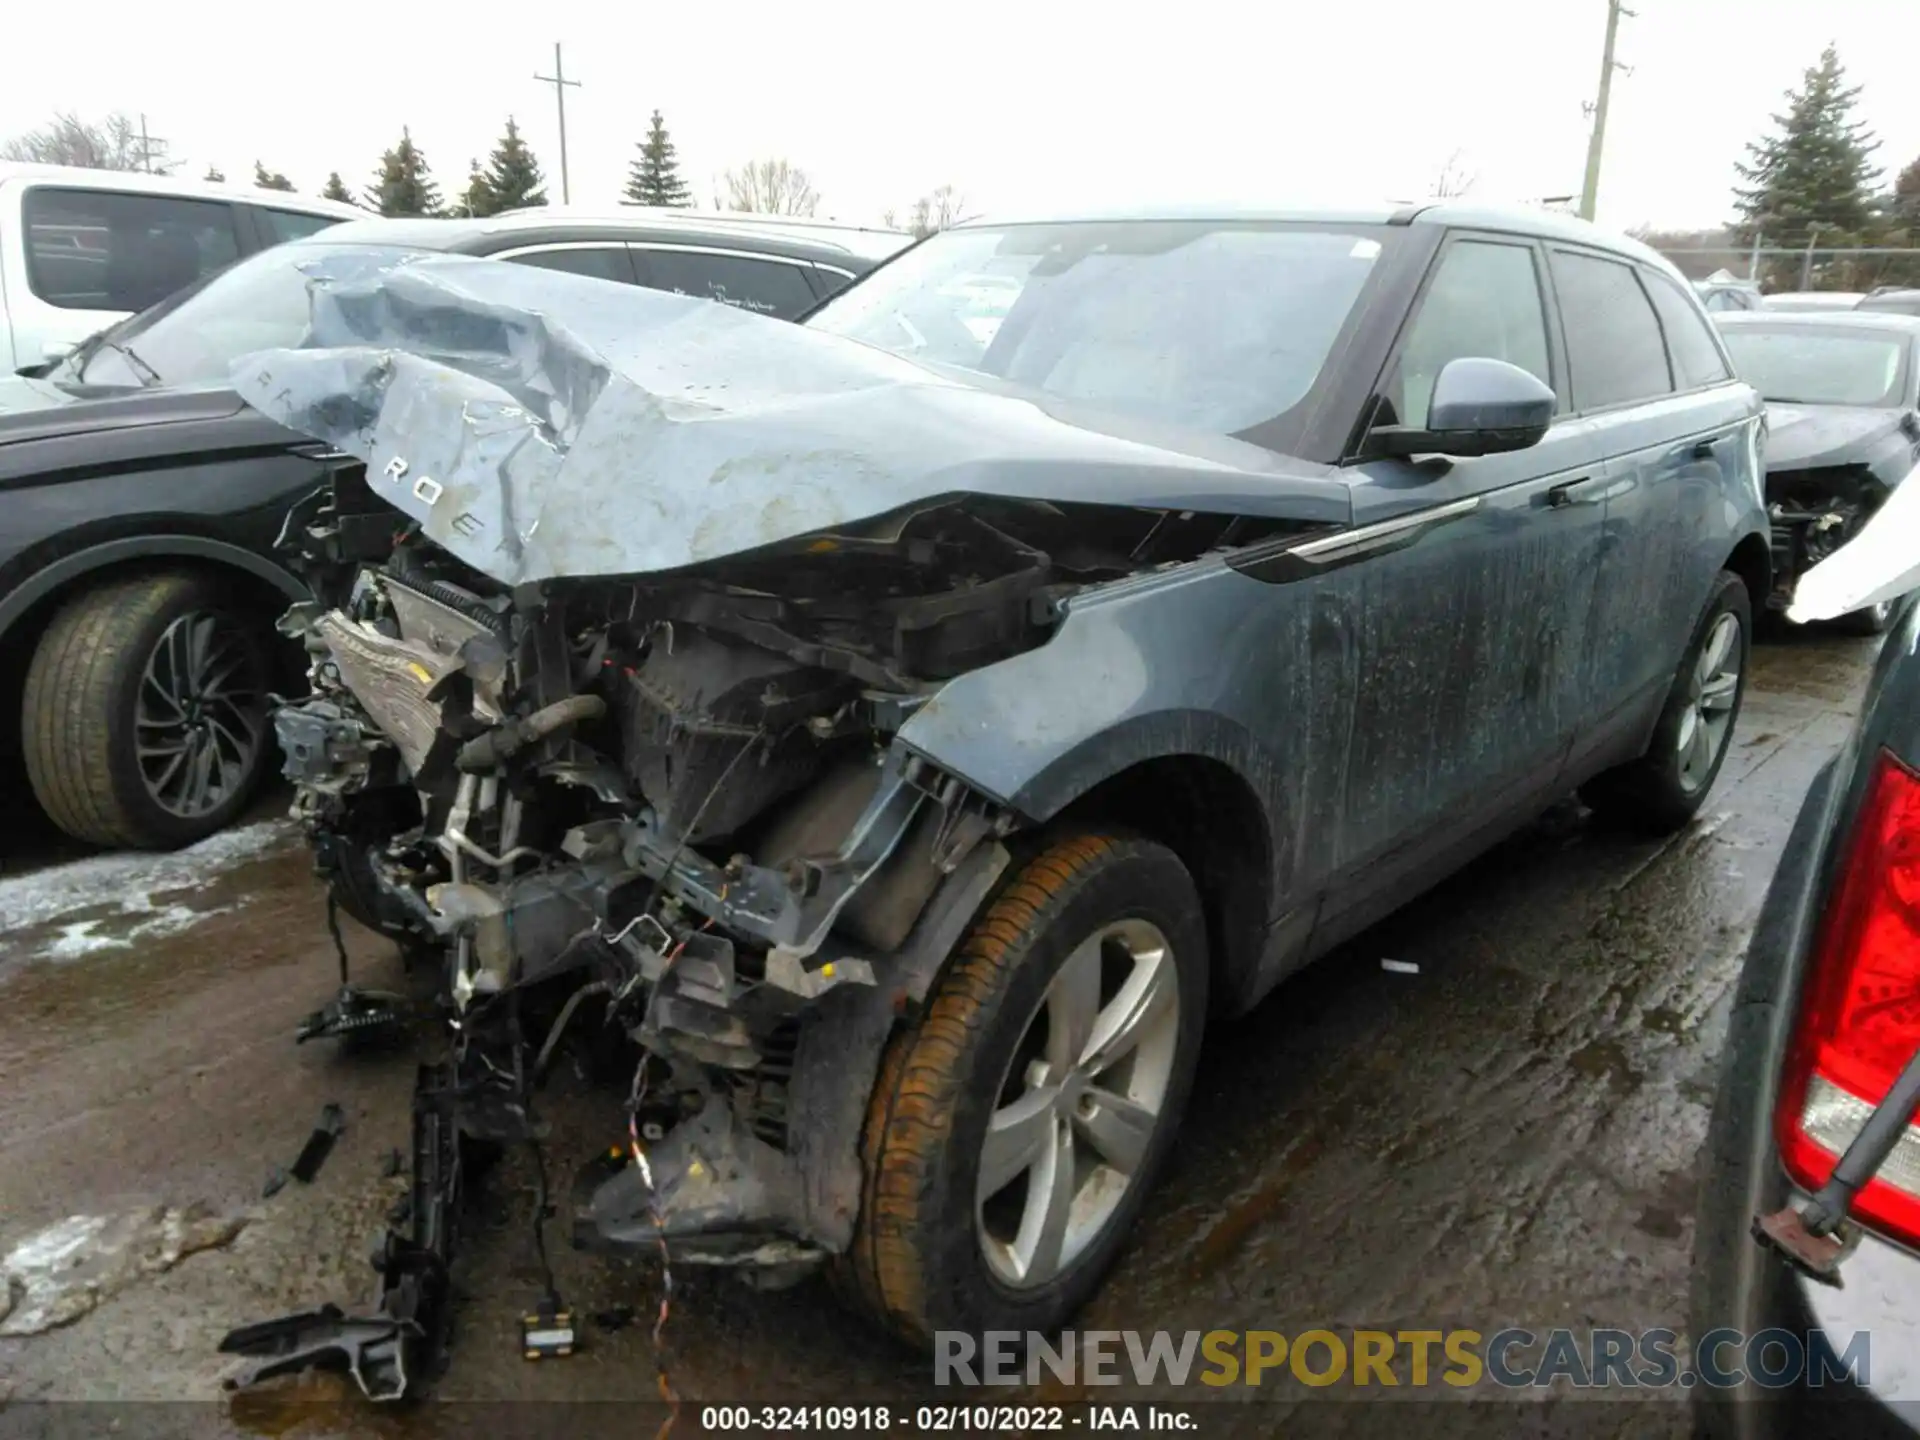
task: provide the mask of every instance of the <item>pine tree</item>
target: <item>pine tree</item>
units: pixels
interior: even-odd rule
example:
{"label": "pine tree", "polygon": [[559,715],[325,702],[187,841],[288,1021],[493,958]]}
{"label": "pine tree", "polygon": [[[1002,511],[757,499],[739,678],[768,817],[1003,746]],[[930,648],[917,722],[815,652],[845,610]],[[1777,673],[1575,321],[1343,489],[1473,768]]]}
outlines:
{"label": "pine tree", "polygon": [[[1744,184],[1734,190],[1739,221],[1732,227],[1737,245],[1748,245],[1759,234],[1771,245],[1800,249],[1819,236],[1826,244],[1847,245],[1869,232],[1874,222],[1873,187],[1879,173],[1869,157],[1879,146],[1864,123],[1852,119],[1860,88],[1848,86],[1834,46],[1826,47],[1818,65],[1805,71],[1801,89],[1787,92],[1787,111],[1771,117],[1777,133],[1748,146],[1749,162],[1735,166]],[[1774,287],[1797,285],[1797,267],[1790,262],[1770,267]]]}
{"label": "pine tree", "polygon": [[537,160],[520,135],[515,121],[511,116],[507,118],[505,134],[494,149],[484,178],[491,198],[492,211],[478,213],[493,213],[520,208],[542,206],[547,203],[543,174]]}
{"label": "pine tree", "polygon": [[476,158],[469,161],[469,178],[455,213],[467,216],[486,216],[496,213],[498,207],[488,178]]}
{"label": "pine tree", "polygon": [[660,111],[654,110],[648,135],[639,145],[640,158],[631,163],[629,178],[624,192],[628,203],[646,206],[684,208],[693,204],[690,189],[678,172],[674,146],[669,138]]}
{"label": "pine tree", "polygon": [[321,193],[323,198],[337,202],[356,205],[359,203],[347,189],[339,173],[331,171]]}
{"label": "pine tree", "polygon": [[214,165],[209,164],[203,181],[210,183],[225,183],[226,175]]}
{"label": "pine tree", "polygon": [[380,169],[367,193],[368,202],[383,216],[432,216],[441,213],[441,198],[423,154],[410,138],[410,130],[403,126],[403,136],[398,145],[383,153]]}
{"label": "pine tree", "polygon": [[260,161],[256,160],[254,182],[257,188],[285,192],[293,192],[295,188],[288,178],[280,172],[269,172]]}
{"label": "pine tree", "polygon": [[1900,171],[1894,186],[1891,209],[1898,223],[1911,231],[1920,231],[1920,158],[1916,158]]}

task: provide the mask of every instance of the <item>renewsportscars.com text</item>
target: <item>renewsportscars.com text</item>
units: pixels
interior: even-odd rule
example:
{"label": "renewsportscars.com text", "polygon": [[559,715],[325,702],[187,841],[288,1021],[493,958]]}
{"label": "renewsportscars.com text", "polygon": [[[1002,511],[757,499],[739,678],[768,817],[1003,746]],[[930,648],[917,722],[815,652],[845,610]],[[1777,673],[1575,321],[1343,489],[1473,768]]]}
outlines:
{"label": "renewsportscars.com text", "polygon": [[1633,1389],[1756,1386],[1767,1388],[1870,1383],[1870,1334],[1856,1331],[1842,1343],[1824,1332],[1714,1330],[1686,1346],[1672,1329],[1531,1330],[1514,1326],[1488,1334],[1471,1329],[1250,1331],[1068,1331],[1057,1337],[1018,1331],[936,1332],[933,1375],[937,1386],[1036,1385],[1051,1380],[1070,1385],[1392,1387]]}

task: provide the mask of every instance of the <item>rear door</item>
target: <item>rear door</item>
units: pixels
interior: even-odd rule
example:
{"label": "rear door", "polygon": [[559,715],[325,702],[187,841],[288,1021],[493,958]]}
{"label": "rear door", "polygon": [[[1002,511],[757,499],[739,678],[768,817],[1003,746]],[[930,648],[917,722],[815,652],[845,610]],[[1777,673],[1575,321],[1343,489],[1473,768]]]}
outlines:
{"label": "rear door", "polygon": [[[1378,893],[1381,881],[1413,876],[1482,826],[1550,789],[1591,702],[1582,672],[1599,560],[1604,469],[1592,426],[1569,414],[1558,418],[1540,444],[1524,451],[1471,458],[1370,461],[1351,470],[1355,532],[1384,536],[1383,552],[1358,564],[1364,579],[1354,610],[1361,669],[1341,849],[1367,870],[1358,890]],[[1442,247],[1378,386],[1369,423],[1423,426],[1436,376],[1451,359],[1476,356],[1508,361],[1564,391],[1562,361],[1542,285],[1544,259],[1537,244],[1523,237],[1459,232]]]}
{"label": "rear door", "polygon": [[236,259],[247,246],[236,207],[230,202],[65,185],[29,184],[20,190],[20,244],[7,257],[6,291],[17,366],[42,364],[112,322],[147,308]]}
{"label": "rear door", "polygon": [[806,262],[763,254],[758,255],[712,247],[635,242],[631,247],[641,284],[663,291],[713,300],[775,318],[793,320],[813,306],[818,297]]}
{"label": "rear door", "polygon": [[1754,419],[1709,322],[1668,276],[1615,255],[1554,245],[1548,259],[1566,340],[1574,410],[1596,427],[1608,456],[1604,555],[1592,617],[1591,681],[1599,701],[1597,719],[1571,761],[1576,767],[1637,753],[1662,705],[1726,549],[1725,486],[1751,465]]}

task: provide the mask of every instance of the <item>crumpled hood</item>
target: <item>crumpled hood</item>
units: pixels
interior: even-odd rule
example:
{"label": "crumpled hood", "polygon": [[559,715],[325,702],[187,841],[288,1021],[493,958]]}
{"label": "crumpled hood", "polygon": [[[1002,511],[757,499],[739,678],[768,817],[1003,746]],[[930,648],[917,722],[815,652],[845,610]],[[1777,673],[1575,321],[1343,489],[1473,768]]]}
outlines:
{"label": "crumpled hood", "polygon": [[1847,464],[1870,459],[1867,448],[1899,428],[1900,412],[1884,408],[1768,403],[1767,410],[1766,467],[1770,471],[1799,470]]}
{"label": "crumpled hood", "polygon": [[1347,522],[1347,489],[1328,469],[1237,441],[1148,426],[967,382],[858,343],[714,303],[519,265],[455,256],[384,267],[310,268],[313,310],[307,345],[245,357],[233,370],[239,394],[268,417],[366,460],[372,488],[419,522],[426,537],[502,583],[655,572],[713,560],[958,493]]}

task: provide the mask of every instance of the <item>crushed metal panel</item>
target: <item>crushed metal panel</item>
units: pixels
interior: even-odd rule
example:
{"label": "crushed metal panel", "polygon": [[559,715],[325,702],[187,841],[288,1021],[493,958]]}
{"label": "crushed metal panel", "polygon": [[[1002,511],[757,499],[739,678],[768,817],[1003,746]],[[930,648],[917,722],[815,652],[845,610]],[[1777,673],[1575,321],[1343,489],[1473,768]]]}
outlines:
{"label": "crushed metal panel", "polygon": [[1346,489],[1331,470],[1228,438],[1166,429],[1017,395],[990,381],[975,385],[852,341],[701,300],[467,256],[393,264],[309,262],[312,315],[306,347],[260,352],[235,365],[235,387],[261,413],[366,460],[374,490],[421,524],[426,537],[503,584],[668,571],[871,518],[933,498],[964,493],[1346,523]]}

